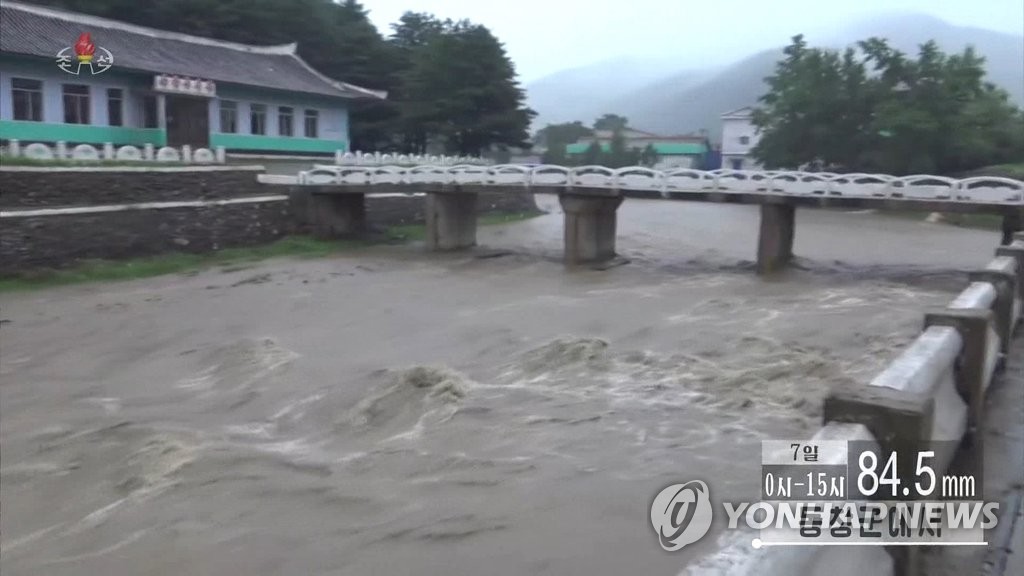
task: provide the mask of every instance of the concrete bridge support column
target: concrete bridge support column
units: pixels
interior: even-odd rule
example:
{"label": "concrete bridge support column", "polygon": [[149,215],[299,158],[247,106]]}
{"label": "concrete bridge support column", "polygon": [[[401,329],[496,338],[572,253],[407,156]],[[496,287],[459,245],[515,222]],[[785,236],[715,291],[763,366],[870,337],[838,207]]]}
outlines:
{"label": "concrete bridge support column", "polygon": [[769,274],[781,270],[792,260],[793,254],[792,250],[795,230],[795,206],[780,204],[762,204],[760,228],[757,257],[757,272],[761,275]]}
{"label": "concrete bridge support column", "polygon": [[332,194],[310,194],[308,201],[308,216],[313,235],[318,238],[326,239],[362,237],[366,231],[365,195],[360,193],[334,193]]}
{"label": "concrete bridge support column", "polygon": [[615,245],[617,214],[617,209],[624,199],[621,195],[609,196],[575,195],[565,193],[558,195],[564,214],[564,261],[567,266],[604,262],[616,258]]}
{"label": "concrete bridge support column", "polygon": [[1011,214],[1004,214],[1002,221],[1002,236],[1001,245],[1008,245],[1012,243],[1014,239],[1014,233],[1024,229],[1022,225],[1022,217],[1020,212],[1015,212]]}
{"label": "concrete bridge support column", "polygon": [[476,245],[477,216],[476,211],[477,193],[449,193],[433,192],[426,195],[425,211],[426,229],[426,246],[431,251],[447,251],[468,248]]}

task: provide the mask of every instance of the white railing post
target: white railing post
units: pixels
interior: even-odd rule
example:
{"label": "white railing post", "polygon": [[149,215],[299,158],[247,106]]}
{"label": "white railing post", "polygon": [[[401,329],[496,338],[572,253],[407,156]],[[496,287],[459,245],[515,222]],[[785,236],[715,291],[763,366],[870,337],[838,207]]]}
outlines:
{"label": "white railing post", "polygon": [[55,155],[58,160],[63,160],[67,159],[67,149],[65,141],[56,141]]}
{"label": "white railing post", "polygon": [[113,143],[107,142],[103,144],[103,152],[102,152],[104,160],[115,160],[115,153]]}
{"label": "white railing post", "polygon": [[150,143],[145,143],[143,151],[143,157],[145,161],[154,161],[154,146]]}
{"label": "white railing post", "polygon": [[192,162],[192,150],[190,145],[183,145],[181,148],[181,162],[188,164]]}
{"label": "white railing post", "polygon": [[224,146],[217,146],[215,150],[215,154],[216,162],[220,164],[226,164],[226,150]]}
{"label": "white railing post", "polygon": [[16,139],[12,139],[8,141],[8,155],[15,158],[20,156],[21,152],[20,141]]}

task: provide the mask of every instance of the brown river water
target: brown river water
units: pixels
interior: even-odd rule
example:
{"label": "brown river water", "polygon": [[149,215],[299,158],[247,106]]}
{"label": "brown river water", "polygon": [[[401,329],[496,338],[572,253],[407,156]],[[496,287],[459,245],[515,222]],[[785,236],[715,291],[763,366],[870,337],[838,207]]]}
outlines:
{"label": "brown river water", "polygon": [[384,246],[317,260],[277,260],[246,268],[0,296],[0,448],[0,559],[3,575],[367,575],[676,574],[715,550],[719,529],[679,553],[662,552],[648,520],[651,498],[667,484],[697,478],[707,481],[715,499],[757,496],[760,439],[809,437],[819,424],[821,402],[830,387],[866,382],[915,335],[926,307],[943,304],[966,284],[960,271],[984,265],[998,242],[998,234],[863,213],[798,211],[796,241],[799,268],[768,282],[752,271],[758,215],[754,207],[628,200],[620,210],[619,251],[633,263],[603,271],[565,272],[560,263],[562,225],[556,201],[542,197],[546,217],[479,230],[481,245],[508,251],[430,255],[417,246]]}

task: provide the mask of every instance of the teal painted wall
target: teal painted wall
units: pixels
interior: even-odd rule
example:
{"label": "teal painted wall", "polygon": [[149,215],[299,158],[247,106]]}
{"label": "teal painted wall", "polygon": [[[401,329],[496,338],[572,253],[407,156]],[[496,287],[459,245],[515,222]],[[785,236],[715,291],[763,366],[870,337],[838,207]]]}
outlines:
{"label": "teal painted wall", "polygon": [[[218,85],[218,96],[210,102],[210,114],[211,146],[223,145],[229,150],[331,153],[339,149],[348,151],[349,123],[347,103],[344,99],[278,91],[233,85]],[[222,133],[220,123],[220,104],[223,99],[236,102],[237,114],[237,133]],[[266,134],[252,136],[250,122],[251,107],[254,103],[266,106]],[[278,108],[282,106],[292,107],[294,112],[293,119],[294,136],[279,136]],[[317,138],[306,138],[302,136],[305,110],[317,110],[319,127]]]}
{"label": "teal painted wall", "polygon": [[163,147],[166,143],[166,131],[162,129],[153,129],[107,126],[1,120],[0,125],[0,139],[17,139],[26,143],[33,142],[51,142],[62,141],[78,143],[103,144],[108,142],[119,145],[143,145],[147,143]]}
{"label": "teal painted wall", "polygon": [[333,140],[241,134],[212,133],[210,137],[212,147],[223,146],[229,150],[279,151],[294,152],[325,153],[333,153],[338,150],[347,151],[347,142],[340,140]]}

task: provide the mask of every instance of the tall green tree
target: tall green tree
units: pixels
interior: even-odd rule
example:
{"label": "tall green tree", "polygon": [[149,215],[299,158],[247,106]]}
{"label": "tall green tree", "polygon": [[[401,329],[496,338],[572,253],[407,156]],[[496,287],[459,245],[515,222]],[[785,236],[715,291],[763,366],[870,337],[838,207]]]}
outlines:
{"label": "tall green tree", "polygon": [[648,143],[646,147],[641,152],[638,160],[638,164],[649,167],[651,167],[658,163],[659,159],[659,156],[652,143]]}
{"label": "tall green tree", "polygon": [[[407,127],[416,125],[429,140],[438,141],[448,152],[476,155],[491,147],[529,147],[527,130],[534,113],[525,106],[525,95],[516,78],[515,70],[502,45],[486,27],[466,21],[439,21],[430,16],[418,15],[414,18],[408,16],[396,27],[392,40],[406,51],[407,60],[400,75],[402,122]],[[417,144],[420,148],[425,143],[421,140]]]}
{"label": "tall green tree", "polygon": [[578,120],[573,122],[556,124],[548,124],[543,128],[537,131],[534,137],[534,143],[537,145],[550,147],[557,143],[568,144],[574,143],[581,138],[593,135],[593,130],[585,126]]}
{"label": "tall green tree", "polygon": [[593,141],[584,152],[580,160],[580,164],[585,165],[598,165],[602,163],[602,159],[605,155],[599,142]]}
{"label": "tall green tree", "polygon": [[1006,93],[984,82],[984,60],[970,48],[951,56],[942,53],[933,41],[922,45],[914,59],[889,46],[884,39],[872,38],[842,52],[808,47],[802,36],[796,36],[767,82],[770,89],[761,99],[752,119],[763,135],[752,153],[768,168],[816,164],[839,170],[903,174],[929,172],[951,173],[986,165],[1024,159],[1024,114],[1009,103]]}
{"label": "tall green tree", "polygon": [[595,121],[593,126],[595,130],[604,130],[613,131],[626,129],[628,122],[628,118],[612,113],[606,113],[596,120]]}
{"label": "tall green tree", "polygon": [[576,142],[581,138],[593,135],[593,130],[585,126],[578,120],[570,123],[550,124],[537,131],[533,139],[534,145],[546,148],[541,160],[547,164],[556,164],[563,165],[572,163],[572,159],[568,158],[566,152],[566,146]]}
{"label": "tall green tree", "polygon": [[622,127],[614,130],[611,140],[610,140],[608,153],[604,155],[601,163],[612,168],[619,168],[627,166],[638,165],[641,154],[641,151],[636,148],[628,148]]}

